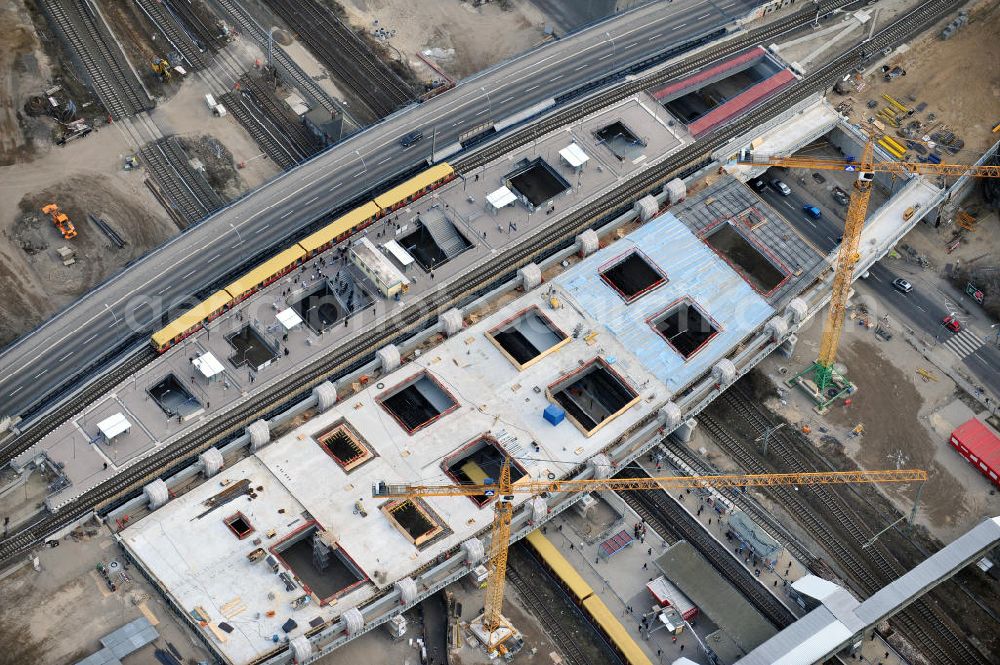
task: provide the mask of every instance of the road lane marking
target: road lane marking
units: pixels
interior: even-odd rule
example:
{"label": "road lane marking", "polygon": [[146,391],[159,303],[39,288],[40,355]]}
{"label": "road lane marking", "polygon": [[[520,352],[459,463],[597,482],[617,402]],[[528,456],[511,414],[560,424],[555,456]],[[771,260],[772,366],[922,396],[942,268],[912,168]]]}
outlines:
{"label": "road lane marking", "polygon": [[650,37],[649,37],[647,41],[653,41],[657,39],[662,36],[662,33],[658,33],[654,35]]}
{"label": "road lane marking", "polygon": [[91,341],[97,337],[96,333],[92,335],[85,340],[85,343],[87,343]]}
{"label": "road lane marking", "polygon": [[697,18],[696,20],[700,20],[705,18],[711,15],[711,12],[709,12]]}
{"label": "road lane marking", "polygon": [[186,279],[186,278],[191,276],[192,275],[197,271],[194,270],[192,270],[186,274],[182,277],[182,279]]}
{"label": "road lane marking", "polygon": [[531,87],[530,87],[525,90],[525,92],[530,92],[533,90],[537,89],[539,86],[540,85],[535,85]]}
{"label": "road lane marking", "polygon": [[563,78],[563,75],[561,74],[549,79],[549,82],[553,82]]}
{"label": "road lane marking", "polygon": [[381,165],[391,160],[391,157],[388,157],[378,162],[377,165]]}
{"label": "road lane marking", "polygon": [[574,71],[579,71],[588,67],[588,65],[584,64],[574,69]]}
{"label": "road lane marking", "polygon": [[638,42],[633,42],[624,46],[623,48],[627,49],[632,47],[636,45],[637,43]]}
{"label": "road lane marking", "polygon": [[166,291],[170,287],[164,287],[164,288],[158,291],[156,295],[160,295]]}
{"label": "road lane marking", "polygon": [[338,182],[331,186],[328,191],[333,191],[339,187],[341,186],[342,182]]}
{"label": "road lane marking", "polygon": [[[247,218],[237,226],[242,226],[263,215],[271,214],[272,210],[325,179],[332,168],[342,167],[346,156],[339,156],[330,164],[318,161],[306,166],[291,179],[278,179],[268,185],[274,189],[261,189],[254,193],[262,199],[271,194],[276,200],[248,213]],[[593,41],[580,44],[580,48],[568,53],[556,51],[533,60],[535,53],[531,52],[512,59],[507,65],[521,64],[498,76],[494,89],[498,91],[506,87],[521,83],[547,70],[552,71],[570,61],[579,59],[604,46],[607,42],[592,35]],[[457,112],[479,101],[481,97],[478,92],[474,95],[470,93],[442,97],[441,107],[429,112],[426,121],[431,123],[453,116]],[[621,33],[617,38],[623,38],[647,30],[656,25],[667,23],[671,30],[678,30],[687,24],[669,25],[670,14],[665,13]],[[21,363],[13,368],[11,372],[21,372],[45,352],[37,351],[32,355],[22,355]],[[203,249],[203,245],[198,245],[164,267],[172,268],[191,258]],[[55,343],[65,342],[96,319],[93,317],[59,339]],[[372,142],[376,150],[395,143],[394,139],[384,140],[380,137]],[[149,287],[158,277],[138,285],[137,290]],[[121,298],[117,302],[132,296],[130,294]]]}
{"label": "road lane marking", "polygon": [[13,397],[15,395],[23,389],[23,386],[18,386],[15,390],[10,393],[9,392],[9,397]]}
{"label": "road lane marking", "polygon": [[314,197],[305,202],[304,205],[309,205],[316,201],[318,198],[318,196]]}
{"label": "road lane marking", "polygon": [[48,369],[46,369],[42,371],[34,376],[35,380],[39,378],[48,372]]}
{"label": "road lane marking", "polygon": [[280,216],[280,219],[284,219],[290,215],[295,211],[293,210],[291,210]]}
{"label": "road lane marking", "polygon": [[615,53],[610,53],[606,55],[599,58],[597,59],[601,61],[602,61],[606,59],[611,58],[614,54]]}
{"label": "road lane marking", "polygon": [[498,104],[503,104],[512,100],[514,96],[510,96],[502,99],[498,101]]}
{"label": "road lane marking", "polygon": [[365,174],[366,172],[366,170],[362,170],[352,175],[352,177],[356,178],[361,176]]}
{"label": "road lane marking", "polygon": [[221,253],[217,253],[209,259],[210,264],[212,262],[213,262],[221,256]]}
{"label": "road lane marking", "polygon": [[474,113],[474,117],[478,117],[482,115],[488,111],[488,109],[482,109],[482,110],[475,114]]}
{"label": "road lane marking", "polygon": [[271,225],[267,224],[261,227],[261,228],[254,232],[254,236],[263,232]]}
{"label": "road lane marking", "polygon": [[61,362],[73,355],[74,353],[75,352],[71,351],[70,352],[59,358],[58,361]]}

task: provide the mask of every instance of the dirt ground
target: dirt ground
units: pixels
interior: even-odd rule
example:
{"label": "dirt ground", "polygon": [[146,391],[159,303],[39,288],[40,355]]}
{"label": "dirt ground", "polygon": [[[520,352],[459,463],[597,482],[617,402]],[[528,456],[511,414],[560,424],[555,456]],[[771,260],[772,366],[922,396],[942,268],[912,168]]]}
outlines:
{"label": "dirt ground", "polygon": [[[848,456],[863,469],[918,468],[929,470],[930,478],[923,489],[917,521],[942,542],[950,542],[986,517],[1000,514],[1000,496],[991,490],[990,484],[946,444],[951,430],[977,413],[964,404],[953,381],[923,358],[899,333],[886,343],[854,324],[846,327],[838,358],[846,365],[850,379],[859,387],[849,406],[836,405],[823,417],[813,412],[811,403],[798,391],[784,390],[781,399],[769,400],[767,406],[798,426],[809,425],[813,432],[809,436],[819,449],[831,445],[834,452]],[[823,319],[818,315],[800,335],[793,359],[772,355],[761,364],[761,369],[776,385],[815,359]],[[914,500],[913,488],[886,485],[878,488],[904,514],[909,514]],[[860,437],[851,437],[851,430],[861,423],[865,433]],[[924,380],[917,369],[929,371],[934,379]]]}
{"label": "dirt ground", "polygon": [[167,607],[141,575],[130,566],[125,572],[131,580],[123,583],[119,580],[113,593],[95,569],[99,562],[109,565],[112,560],[122,564],[126,561],[117,545],[104,529],[92,524],[59,541],[60,546],[42,551],[39,555],[39,571],[27,565],[0,582],[0,594],[4,599],[0,612],[0,629],[7,632],[19,627],[25,631],[22,639],[35,641],[41,654],[29,660],[9,661],[0,656],[2,663],[33,663],[39,665],[61,665],[74,662],[100,649],[100,638],[123,625],[148,613],[161,637],[127,658],[127,662],[155,664],[154,650],[172,644],[181,654],[184,662],[196,662],[209,656],[181,627]]}
{"label": "dirt ground", "polygon": [[[38,172],[37,163],[21,169],[9,179],[4,179],[1,171],[17,167],[0,168],[0,199],[6,212],[0,219],[0,280],[5,286],[6,297],[0,312],[0,343],[7,343],[23,332],[30,329],[125,264],[174,235],[176,230],[145,187],[141,173],[130,174],[131,179],[101,174],[99,170],[75,169],[59,181],[49,177],[37,185],[26,172]],[[64,240],[48,216],[41,214],[40,207],[55,201],[74,224],[78,234],[74,239]],[[123,237],[128,245],[118,250],[87,217],[87,212],[102,217]],[[56,254],[56,249],[65,246],[76,252],[76,263],[65,267]],[[100,140],[93,135],[89,142],[72,144],[65,148],[100,146]],[[20,198],[14,198],[18,183],[22,185]]]}
{"label": "dirt ground", "polygon": [[387,46],[401,54],[415,72],[430,79],[436,76],[415,54],[421,52],[449,75],[457,79],[467,76],[532,47],[543,39],[545,16],[527,0],[513,0],[507,12],[494,3],[488,3],[477,8],[458,0],[339,0],[353,25],[371,32],[380,28],[396,34],[386,41]]}
{"label": "dirt ground", "polygon": [[[971,4],[970,22],[946,42],[939,39],[939,29],[931,31],[913,43],[905,53],[891,55],[885,63],[891,66],[899,65],[906,70],[906,75],[886,83],[878,72],[866,77],[867,86],[862,92],[849,96],[854,99],[852,121],[859,122],[875,113],[886,103],[881,94],[888,94],[911,108],[922,102],[928,104],[924,111],[914,114],[913,118],[924,123],[921,129],[922,134],[949,129],[965,142],[965,147],[953,157],[949,154],[947,160],[956,163],[974,163],[997,138],[990,129],[1000,121],[1000,67],[994,66],[1000,59],[1000,0],[982,0]],[[880,105],[873,109],[865,108],[867,100],[875,100]],[[928,122],[931,112],[937,117]]]}

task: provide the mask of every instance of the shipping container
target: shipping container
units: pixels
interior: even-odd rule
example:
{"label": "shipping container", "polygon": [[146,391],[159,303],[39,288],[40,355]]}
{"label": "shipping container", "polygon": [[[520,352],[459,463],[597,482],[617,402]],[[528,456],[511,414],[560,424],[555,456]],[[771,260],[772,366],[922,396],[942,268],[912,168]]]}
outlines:
{"label": "shipping container", "polygon": [[1000,436],[977,418],[973,418],[954,430],[950,438],[950,443],[956,450],[993,483],[1000,486]]}

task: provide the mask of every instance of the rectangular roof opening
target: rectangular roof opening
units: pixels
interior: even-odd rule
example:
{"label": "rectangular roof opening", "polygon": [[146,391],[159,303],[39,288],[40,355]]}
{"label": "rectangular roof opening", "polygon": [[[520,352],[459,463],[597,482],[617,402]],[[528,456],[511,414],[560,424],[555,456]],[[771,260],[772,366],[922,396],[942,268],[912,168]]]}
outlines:
{"label": "rectangular roof opening", "polygon": [[407,499],[389,502],[382,505],[380,509],[397,529],[420,550],[438,538],[451,533],[424,502],[419,499]]}
{"label": "rectangular roof opening", "polygon": [[238,511],[237,513],[226,518],[224,522],[229,529],[241,540],[246,538],[251,535],[255,530],[243,513]]}
{"label": "rectangular roof opening", "polygon": [[719,327],[714,321],[689,299],[683,299],[672,304],[666,309],[649,319],[650,325],[679,353],[686,359],[698,352],[706,343],[718,333]]}
{"label": "rectangular roof opening", "polygon": [[[304,528],[296,532],[274,546],[271,551],[294,573],[295,578],[307,593],[314,594],[323,604],[354,590],[368,579],[344,549],[332,539],[331,534],[321,528],[316,522],[312,521]],[[293,589],[295,581],[282,579],[286,584],[286,589],[290,584]]]}
{"label": "rectangular roof opening", "polygon": [[[442,466],[446,474],[458,484],[481,484],[488,478],[498,479],[504,458],[508,456],[507,451],[491,436],[480,436],[443,460]],[[516,482],[525,476],[525,469],[513,458],[510,469],[512,483]],[[483,495],[468,497],[481,507],[485,505],[493,498]]]}
{"label": "rectangular roof opening", "polygon": [[569,418],[589,437],[606,424],[625,411],[639,400],[639,396],[607,362],[601,358],[597,358],[579,369],[562,377],[548,387],[549,397],[562,406]]}
{"label": "rectangular roof opening", "polygon": [[619,161],[635,159],[641,155],[647,143],[641,139],[620,120],[616,120],[594,132],[595,138],[609,149]]}
{"label": "rectangular roof opening", "polygon": [[536,307],[532,307],[505,321],[488,332],[487,336],[519,370],[523,370],[557,349],[569,341],[569,337],[560,330]]}
{"label": "rectangular roof opening", "polygon": [[534,207],[541,207],[566,190],[570,189],[571,185],[542,158],[538,157],[533,160],[524,159],[519,162],[516,168],[504,177],[504,184],[525,199]]}
{"label": "rectangular roof opening", "polygon": [[458,404],[450,394],[427,372],[422,372],[384,393],[377,399],[381,406],[387,410],[408,433],[412,434],[457,408]]}
{"label": "rectangular roof opening", "polygon": [[376,456],[365,440],[349,425],[344,421],[315,435],[315,440],[333,460],[347,472],[350,472]]}
{"label": "rectangular roof opening", "polygon": [[605,264],[599,270],[602,279],[628,303],[632,302],[663,284],[667,281],[666,277],[653,262],[641,252],[636,249]]}
{"label": "rectangular roof opening", "polygon": [[768,255],[766,249],[760,248],[742,235],[730,222],[726,221],[709,230],[705,236],[705,240],[709,246],[721,256],[757,291],[765,295],[770,294],[788,278],[788,271],[780,268]]}

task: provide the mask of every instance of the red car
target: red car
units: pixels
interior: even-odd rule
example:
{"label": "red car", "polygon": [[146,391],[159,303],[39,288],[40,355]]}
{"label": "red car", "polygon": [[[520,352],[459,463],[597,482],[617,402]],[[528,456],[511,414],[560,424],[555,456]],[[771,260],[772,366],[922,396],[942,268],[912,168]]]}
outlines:
{"label": "red car", "polygon": [[961,330],[961,326],[960,322],[956,317],[952,315],[947,315],[943,320],[943,325],[948,329],[953,332],[958,332]]}

